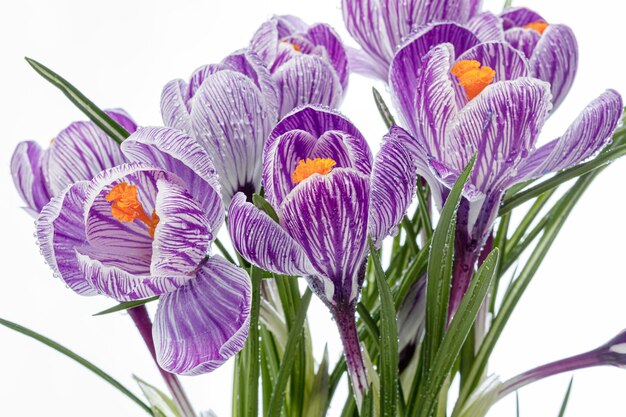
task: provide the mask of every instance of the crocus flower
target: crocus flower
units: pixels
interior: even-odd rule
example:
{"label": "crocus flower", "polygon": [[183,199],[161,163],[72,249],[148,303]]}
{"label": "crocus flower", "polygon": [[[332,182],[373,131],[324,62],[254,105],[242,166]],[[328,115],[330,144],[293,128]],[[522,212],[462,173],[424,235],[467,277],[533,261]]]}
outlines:
{"label": "crocus flower", "polygon": [[543,365],[525,372],[503,383],[499,390],[498,396],[496,401],[513,392],[529,384],[548,377],[562,373],[597,366],[614,366],[622,368],[626,368],[626,330],[623,331],[606,343],[599,347],[590,351]]}
{"label": "crocus flower", "polygon": [[[11,170],[15,186],[26,205],[26,210],[35,217],[52,198],[59,193],[67,186],[76,181],[91,179],[102,170],[121,164],[125,159],[117,144],[92,122],[88,121],[78,121],[69,125],[50,141],[49,148],[44,150],[36,141],[26,141],[19,143],[13,154],[11,162]],[[133,120],[122,110],[107,110],[106,113],[131,133],[135,131],[136,126]]]}
{"label": "crocus flower", "polygon": [[264,65],[255,54],[247,52],[238,52],[227,57],[220,63],[201,67],[192,74],[189,83],[179,79],[169,82],[164,88],[161,100],[161,111],[165,125],[185,131],[199,142],[209,155],[220,178],[223,201],[227,205],[234,194],[240,191],[250,197],[260,190],[262,153],[265,140],[278,118],[277,112],[278,104],[275,84]]}
{"label": "crocus flower", "polygon": [[336,108],[341,104],[348,84],[348,61],[345,49],[338,35],[328,24],[320,23],[309,26],[296,16],[275,16],[260,26],[250,42],[250,49],[259,55],[269,69],[278,87],[280,103],[280,117],[297,107],[308,104],[323,105]]}
{"label": "crocus flower", "polygon": [[90,181],[79,181],[66,188],[45,206],[38,220],[37,233],[42,252],[55,274],[80,295],[103,294],[121,302],[161,296],[152,331],[159,365],[166,371],[181,374],[196,374],[213,370],[241,349],[248,332],[251,289],[247,274],[217,255],[210,255],[211,243],[224,220],[224,208],[217,190],[218,181],[207,154],[194,140],[180,131],[167,128],[141,128],[122,143],[121,150],[131,163],[107,169]]}
{"label": "crocus flower", "polygon": [[334,317],[343,341],[346,360],[357,400],[368,387],[356,331],[354,312],[362,283],[368,250],[368,236],[378,247],[387,235],[395,232],[413,196],[416,171],[412,157],[402,143],[409,138],[401,128],[394,127],[384,140],[381,149],[372,165],[371,153],[363,136],[346,118],[331,110],[309,106],[291,113],[278,124],[269,136],[265,151],[264,181],[266,197],[276,209],[278,222],[246,200],[242,193],[235,196],[229,209],[228,225],[235,248],[249,262],[274,273],[305,277],[314,293],[328,306]]}
{"label": "crocus flower", "polygon": [[552,99],[554,109],[560,105],[571,88],[577,71],[578,63],[578,51],[577,42],[573,32],[568,26],[561,24],[550,24],[542,17],[534,11],[524,8],[511,8],[501,14],[505,31],[505,39],[516,48],[524,53],[530,61],[531,73],[533,77],[549,82],[551,86]]}
{"label": "crocus flower", "polygon": [[[423,33],[429,31],[434,22],[445,22],[464,27],[482,41],[503,40],[501,19],[488,12],[480,12],[480,0],[342,0],[342,6],[344,21],[349,32],[360,45],[362,50],[348,49],[351,70],[364,75],[387,81],[388,68],[398,48],[409,36],[419,32]],[[448,40],[431,39],[431,47]]]}
{"label": "crocus flower", "polygon": [[405,125],[414,136],[413,151],[419,161],[420,172],[429,182],[439,204],[445,199],[448,190],[475,153],[477,157],[474,169],[469,178],[458,215],[454,279],[450,303],[453,312],[466,289],[477,258],[497,215],[498,206],[506,189],[519,182],[576,165],[595,154],[607,144],[620,119],[622,108],[622,96],[610,89],[589,104],[561,137],[535,149],[538,136],[552,105],[550,85],[531,76],[526,60],[517,50],[500,43],[480,44],[456,59],[452,44],[444,44],[433,48],[423,60],[415,61],[411,52],[404,55],[402,50],[396,55],[390,73],[392,95]]}

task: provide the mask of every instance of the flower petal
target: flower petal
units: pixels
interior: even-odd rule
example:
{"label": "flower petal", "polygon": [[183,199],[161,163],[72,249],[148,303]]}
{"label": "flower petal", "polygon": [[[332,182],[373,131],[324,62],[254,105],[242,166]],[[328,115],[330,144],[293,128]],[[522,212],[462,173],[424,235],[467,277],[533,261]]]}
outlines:
{"label": "flower petal", "polygon": [[517,27],[509,29],[505,33],[505,40],[515,48],[524,54],[529,59],[530,59],[537,44],[541,38],[541,34],[536,31]]}
{"label": "flower petal", "polygon": [[224,70],[216,73],[205,80],[195,97],[191,116],[195,137],[209,154],[220,178],[223,202],[227,205],[234,194],[239,191],[245,191],[250,195],[260,189],[262,153],[265,140],[276,118],[272,105],[250,79],[242,74],[231,70]]}
{"label": "flower petal", "polygon": [[349,303],[355,300],[358,295],[360,277],[359,272],[367,252],[367,229],[369,214],[370,186],[368,178],[352,169],[339,168],[326,175],[315,174],[302,182],[286,197],[281,208],[281,224],[293,239],[299,243],[316,269],[324,276],[332,280],[336,288],[334,292],[335,301],[341,300],[342,303]]}
{"label": "flower petal", "polygon": [[196,278],[174,292],[161,297],[154,322],[153,333],[158,363],[166,371],[178,374],[195,375],[214,370],[242,349],[248,334],[250,309],[252,293],[249,277],[245,271],[231,264],[219,256],[212,256],[198,272]]}
{"label": "flower petal", "polygon": [[539,21],[544,22],[546,21],[542,16],[535,12],[527,8],[521,7],[512,7],[514,8],[509,8],[500,15],[504,19],[505,23],[505,29],[508,29],[512,26],[524,26],[531,23]]}
{"label": "flower petal", "polygon": [[535,77],[550,83],[551,87],[553,106],[555,110],[565,98],[572,86],[577,72],[578,62],[578,48],[576,39],[572,30],[568,26],[557,24],[549,26],[544,32],[536,46],[530,61],[531,67]]}
{"label": "flower petal", "polygon": [[46,153],[39,144],[33,141],[26,141],[18,144],[11,159],[11,172],[14,184],[20,196],[27,206],[26,208],[30,214],[37,216],[42,209],[50,200],[51,196],[46,183],[42,168],[43,163]]}
{"label": "flower petal", "polygon": [[137,125],[127,112],[122,109],[117,108],[113,109],[105,110],[105,111],[111,118],[119,124],[130,133],[134,133],[137,129]]}
{"label": "flower petal", "polygon": [[529,154],[544,123],[551,106],[549,88],[548,84],[532,78],[520,78],[510,81],[503,81],[490,85],[478,96],[466,105],[464,109],[459,113],[447,135],[447,146],[455,151],[442,154],[445,158],[442,162],[458,173],[462,171],[477,151],[477,157],[473,171],[470,177],[468,193],[472,194],[476,191],[486,194],[500,191],[510,183],[519,165]]}
{"label": "flower petal", "polygon": [[249,49],[253,52],[258,55],[260,59],[264,62],[267,67],[271,67],[275,60],[278,49],[279,36],[278,34],[277,23],[275,19],[270,19],[262,24],[257,30],[250,41]]}
{"label": "flower petal", "polygon": [[283,64],[274,74],[274,78],[277,84],[281,99],[279,115],[283,115],[300,106],[310,104],[321,105],[334,108],[339,107],[343,98],[343,91],[340,80],[335,70],[330,63],[319,57],[311,55],[300,55]]}
{"label": "flower petal", "polygon": [[320,45],[324,47],[328,53],[328,58],[337,73],[343,90],[345,91],[347,87],[349,75],[348,66],[348,58],[343,45],[339,37],[333,28],[326,24],[322,23],[311,26],[306,33],[307,38],[312,41],[315,45]]}
{"label": "flower petal", "polygon": [[37,221],[37,236],[41,251],[46,261],[53,270],[55,275],[59,277],[73,290],[82,295],[97,295],[97,290],[91,286],[79,269],[75,251],[75,247],[85,246],[86,242],[85,230],[83,213],[84,209],[85,194],[89,184],[86,180],[69,186],[50,201],[43,209]]}
{"label": "flower petal", "polygon": [[203,209],[210,226],[210,233],[215,237],[224,220],[224,209],[219,192],[220,186],[218,177],[209,157],[205,150],[193,138],[178,130],[167,128],[150,128],[140,129],[124,141],[121,146],[124,153],[130,160],[159,167],[174,174],[183,180],[186,188]]}
{"label": "flower petal", "polygon": [[44,165],[44,170],[51,194],[56,195],[68,185],[77,181],[90,180],[103,170],[122,164],[126,161],[117,143],[108,136],[92,122],[80,121],[72,124],[60,132],[51,145],[48,151],[48,156]]}
{"label": "flower petal", "polygon": [[161,97],[161,115],[165,126],[172,127],[191,134],[192,130],[190,114],[191,109],[190,96],[188,91],[189,87],[186,82],[180,79],[176,79],[167,83],[163,89]]}
{"label": "flower petal", "polygon": [[376,246],[380,247],[384,238],[396,230],[414,196],[416,183],[416,165],[412,156],[407,148],[406,144],[412,140],[406,131],[398,127],[393,127],[385,138],[380,150],[376,157],[372,174],[369,228],[369,232]]}
{"label": "flower petal", "polygon": [[210,241],[214,239],[209,227],[209,223],[202,208],[185,189],[164,179],[158,179],[157,183],[156,212],[160,219],[154,233],[154,240],[150,270],[151,274],[157,276],[182,275],[192,275],[208,252]]}
{"label": "flower petal", "polygon": [[485,11],[478,14],[471,18],[467,23],[467,27],[479,38],[481,42],[496,41],[504,41],[504,35],[502,19],[489,11]]}
{"label": "flower petal", "polygon": [[521,77],[530,77],[530,70],[528,61],[522,53],[505,42],[489,42],[487,43],[482,43],[470,49],[457,58],[457,61],[466,60],[475,60],[479,62],[484,66],[488,66],[494,70],[496,74],[493,82],[505,80],[512,80]]}
{"label": "flower petal", "polygon": [[388,78],[388,67],[376,61],[372,60],[370,56],[365,51],[347,46],[346,45],[346,50],[348,58],[350,72],[351,72],[371,78],[380,80],[386,82]]}
{"label": "flower petal", "polygon": [[303,276],[318,273],[311,264],[304,250],[282,227],[266,214],[250,203],[246,202],[245,197],[242,193],[238,193],[233,199],[229,208],[228,217],[228,226],[233,244],[239,253],[248,261],[270,272],[286,275]]}
{"label": "flower petal", "polygon": [[[607,90],[587,106],[561,137],[545,145],[551,151],[545,157],[542,164],[534,171],[533,176],[540,175],[552,171],[558,171],[578,164],[595,154],[609,142],[614,131],[620,122],[623,109],[622,97],[615,90]],[[535,152],[547,153],[542,152],[542,147]]]}

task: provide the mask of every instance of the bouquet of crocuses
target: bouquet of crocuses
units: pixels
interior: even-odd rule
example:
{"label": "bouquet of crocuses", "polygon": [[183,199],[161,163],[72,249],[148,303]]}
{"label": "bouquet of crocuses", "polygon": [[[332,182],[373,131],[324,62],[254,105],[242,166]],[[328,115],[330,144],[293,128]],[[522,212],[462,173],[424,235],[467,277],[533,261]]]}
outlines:
{"label": "bouquet of crocuses", "polygon": [[[245,48],[165,85],[160,99],[164,126],[140,127],[123,109],[102,110],[58,74],[30,58],[29,65],[63,92],[90,120],[71,123],[44,150],[37,142],[21,142],[10,163],[15,184],[28,212],[36,218],[36,234],[42,254],[56,276],[77,294],[108,296],[118,304],[100,314],[127,311],[147,345],[169,389],[168,394],[137,378],[143,398],[64,346],[18,324],[0,318],[1,324],[32,337],[85,365],[154,417],[191,417],[197,415],[176,375],[209,373],[230,359],[234,360],[233,417],[322,417],[328,415],[330,403],[342,405],[340,416],[395,417],[483,417],[499,399],[532,382],[561,372],[599,365],[626,366],[626,331],[593,350],[532,369],[504,382],[488,371],[489,357],[514,310],[577,201],[604,167],[626,153],[626,130],[619,128],[623,110],[622,96],[610,89],[595,98],[560,137],[538,146],[542,126],[566,97],[576,75],[578,54],[575,36],[567,26],[549,22],[527,8],[507,8],[499,15],[483,10],[479,0],[342,0],[345,27],[362,48],[348,48],[327,23],[310,25],[295,16],[276,16],[261,25]],[[371,150],[362,131],[338,111],[353,72],[386,82],[393,106],[374,89],[372,97],[389,132]],[[313,356],[307,311],[313,295],[329,308],[345,352],[337,363]],[[341,400],[334,396],[345,374],[350,394]],[[222,226],[227,229],[230,243],[216,238]],[[157,306],[151,318],[147,303]]]}

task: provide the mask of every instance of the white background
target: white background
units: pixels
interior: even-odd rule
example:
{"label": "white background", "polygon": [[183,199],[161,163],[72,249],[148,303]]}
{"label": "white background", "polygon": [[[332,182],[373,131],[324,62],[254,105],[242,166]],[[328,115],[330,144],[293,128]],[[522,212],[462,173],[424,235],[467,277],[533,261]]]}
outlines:
{"label": "white background", "polygon": [[[22,204],[12,185],[9,170],[10,153],[20,140],[35,139],[44,144],[71,121],[84,118],[69,101],[28,67],[22,56],[34,57],[62,74],[102,107],[124,107],[141,125],[160,124],[159,103],[161,87],[172,78],[186,78],[199,65],[218,61],[230,52],[246,45],[255,28],[274,13],[295,13],[311,23],[321,21],[334,25],[347,43],[354,44],[343,27],[338,0],[237,0],[131,1],[113,0],[102,2],[40,0],[4,3],[0,15],[0,39],[2,94],[0,109],[2,131],[0,145],[0,317],[13,320],[46,334],[95,362],[135,391],[131,372],[162,387],[157,373],[129,318],[124,313],[92,318],[91,314],[115,304],[111,299],[78,297],[54,278],[40,256],[33,237],[33,220],[19,208]],[[577,207],[520,304],[495,351],[491,370],[506,378],[539,364],[596,347],[626,326],[626,283],[624,275],[624,238],[626,231],[624,184],[626,161],[618,161],[598,178]],[[37,342],[0,327],[0,416],[144,416],[138,407],[88,371]],[[569,97],[544,130],[543,142],[556,137],[588,102],[609,86],[626,93],[623,51],[625,7],[612,0],[586,2],[526,0],[525,4],[543,13],[548,22],[567,23],[576,31],[580,46],[579,76]],[[626,372],[613,367],[577,372],[568,416],[626,416]],[[232,362],[212,374],[182,379],[198,410],[214,409],[220,417],[229,417]],[[343,110],[364,133],[373,146],[385,131],[369,94],[373,81],[353,75]],[[547,380],[521,391],[521,416],[555,416],[570,375]],[[326,341],[335,359],[340,353],[339,343],[325,309],[316,303],[312,323],[318,358]],[[510,398],[497,405],[489,416],[515,416],[514,401]],[[485,5],[495,12],[501,9],[502,1],[492,0]],[[340,413],[334,406],[331,415]]]}

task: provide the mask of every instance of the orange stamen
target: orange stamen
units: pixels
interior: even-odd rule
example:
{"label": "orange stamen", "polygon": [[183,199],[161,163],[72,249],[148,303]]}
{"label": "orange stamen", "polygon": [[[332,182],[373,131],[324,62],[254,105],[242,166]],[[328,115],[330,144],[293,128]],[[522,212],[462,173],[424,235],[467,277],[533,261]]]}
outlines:
{"label": "orange stamen", "polygon": [[332,158],[320,158],[308,159],[300,160],[292,175],[292,179],[295,185],[315,174],[325,175],[331,172],[332,168],[337,164]]}
{"label": "orange stamen", "polygon": [[154,210],[151,217],[147,215],[142,205],[138,200],[138,194],[137,187],[124,182],[120,182],[112,188],[110,192],[106,195],[106,201],[111,202],[111,211],[114,218],[121,222],[131,222],[137,219],[148,226],[148,232],[152,239],[154,239],[154,233],[160,219]]}
{"label": "orange stamen", "polygon": [[545,30],[549,25],[548,23],[541,21],[534,21],[522,27],[526,29],[531,29],[536,31],[540,34],[543,34]]}
{"label": "orange stamen", "polygon": [[301,52],[301,47],[298,45],[287,40],[283,40],[281,41],[293,47],[293,49],[297,52]]}
{"label": "orange stamen", "polygon": [[451,73],[459,79],[459,83],[465,90],[469,100],[473,99],[489,85],[493,82],[496,72],[491,68],[487,66],[482,66],[478,61],[472,60],[463,60],[456,63],[451,70]]}

